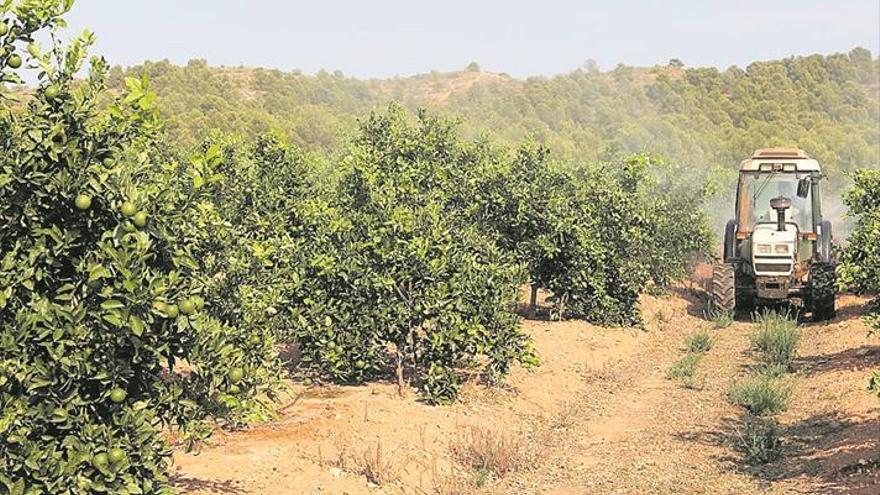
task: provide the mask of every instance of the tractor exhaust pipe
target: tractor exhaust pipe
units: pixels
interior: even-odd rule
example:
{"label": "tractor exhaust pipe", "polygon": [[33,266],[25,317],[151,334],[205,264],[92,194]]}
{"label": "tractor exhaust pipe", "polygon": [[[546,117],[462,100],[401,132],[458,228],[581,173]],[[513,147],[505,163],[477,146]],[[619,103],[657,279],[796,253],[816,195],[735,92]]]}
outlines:
{"label": "tractor exhaust pipe", "polygon": [[771,208],[777,212],[777,230],[781,232],[786,230],[785,227],[785,211],[791,207],[791,202],[790,198],[784,197],[778,197],[771,200],[770,203]]}

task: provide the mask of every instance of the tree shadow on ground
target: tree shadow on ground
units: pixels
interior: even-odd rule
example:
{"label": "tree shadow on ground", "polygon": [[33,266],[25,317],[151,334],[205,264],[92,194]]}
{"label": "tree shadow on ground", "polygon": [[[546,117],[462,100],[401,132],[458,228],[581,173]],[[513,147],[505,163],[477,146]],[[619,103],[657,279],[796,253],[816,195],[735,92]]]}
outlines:
{"label": "tree shadow on ground", "polygon": [[215,494],[221,494],[232,495],[244,493],[242,489],[236,486],[234,482],[229,480],[221,481],[199,479],[194,477],[177,474],[171,474],[170,479],[171,484],[179,493],[198,492],[205,492]]}
{"label": "tree shadow on ground", "polygon": [[529,303],[519,303],[514,307],[514,312],[522,318],[527,320],[536,321],[551,321],[551,306],[544,304],[538,304],[535,309],[534,313],[531,312]]}
{"label": "tree shadow on ground", "polygon": [[736,471],[752,476],[763,484],[782,482],[792,482],[809,489],[809,493],[819,493],[831,495],[875,495],[880,492],[880,417],[845,418],[835,413],[824,413],[784,426],[782,459],[763,465],[748,465],[742,452],[740,439],[745,423],[743,418],[729,418],[718,428],[679,435],[682,439],[706,445],[723,446],[727,453],[717,458],[722,464],[735,466]]}
{"label": "tree shadow on ground", "polygon": [[526,285],[521,289],[522,299],[516,303],[513,309],[515,313],[524,319],[535,321],[551,321],[551,314],[553,307],[553,303],[548,299],[552,299],[552,293],[544,289],[538,289],[536,304],[533,312],[530,304],[531,286]]}

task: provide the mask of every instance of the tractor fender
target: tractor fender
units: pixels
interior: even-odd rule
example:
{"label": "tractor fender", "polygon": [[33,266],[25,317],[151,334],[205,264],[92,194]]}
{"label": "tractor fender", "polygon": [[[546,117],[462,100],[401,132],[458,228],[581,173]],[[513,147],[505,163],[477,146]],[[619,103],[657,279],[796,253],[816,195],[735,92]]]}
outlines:
{"label": "tractor fender", "polygon": [[832,263],[832,223],[828,220],[823,220],[820,224],[821,233],[817,241],[817,253],[820,261],[824,263]]}
{"label": "tractor fender", "polygon": [[736,239],[735,235],[736,231],[736,221],[733,218],[726,223],[724,234],[724,246],[723,261],[729,262],[736,257],[736,251],[735,247]]}

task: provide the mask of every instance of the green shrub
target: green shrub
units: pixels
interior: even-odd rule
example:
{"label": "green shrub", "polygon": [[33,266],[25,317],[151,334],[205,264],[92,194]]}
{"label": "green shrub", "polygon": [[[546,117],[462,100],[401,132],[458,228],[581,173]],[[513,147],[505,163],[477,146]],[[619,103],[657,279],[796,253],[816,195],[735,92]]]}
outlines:
{"label": "green shrub", "polygon": [[791,390],[773,378],[768,376],[759,375],[755,377],[745,379],[734,384],[728,394],[729,400],[733,403],[743,407],[753,414],[759,416],[778,413],[787,409],[791,394]]}
{"label": "green shrub", "polygon": [[687,338],[685,344],[686,351],[689,353],[703,353],[711,350],[713,342],[710,334],[705,330],[694,333]]}
{"label": "green shrub", "polygon": [[[162,167],[174,168],[186,177],[191,168],[168,157],[162,150],[152,94],[144,80],[128,79],[126,92],[115,99],[103,91],[108,65],[100,58],[91,59],[85,80],[78,78],[93,38],[88,32],[65,47],[55,44],[47,54],[32,44],[29,62],[40,68],[38,88],[25,106],[13,108],[0,98],[0,210],[0,494],[170,493],[167,483],[170,449],[162,434],[164,429],[180,429],[183,440],[196,441],[210,433],[209,420],[235,424],[269,413],[254,397],[271,391],[277,372],[273,340],[262,340],[212,318],[206,309],[216,302],[202,296],[204,284],[188,240],[200,229],[192,221],[202,197],[195,195],[185,202],[169,192]],[[30,41],[34,31],[58,24],[71,1],[36,0],[0,6],[0,19],[15,27],[2,43],[8,55],[12,41]],[[19,78],[0,64],[4,82]]]}
{"label": "green shrub", "polygon": [[755,465],[768,463],[779,459],[782,455],[783,451],[781,438],[783,430],[775,419],[749,416],[746,420],[742,428],[737,430],[736,446],[743,454],[747,462]]}
{"label": "green shrub", "polygon": [[780,369],[790,370],[793,362],[798,344],[801,338],[801,332],[796,321],[786,314],[774,312],[765,312],[756,318],[759,329],[752,337],[752,346],[759,354],[758,358],[762,366],[771,369]]}

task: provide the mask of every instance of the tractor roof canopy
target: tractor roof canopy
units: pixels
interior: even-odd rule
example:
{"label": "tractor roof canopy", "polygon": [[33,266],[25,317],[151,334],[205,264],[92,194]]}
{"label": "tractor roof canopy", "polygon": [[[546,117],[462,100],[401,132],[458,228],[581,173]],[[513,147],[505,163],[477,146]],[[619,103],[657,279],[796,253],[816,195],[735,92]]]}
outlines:
{"label": "tractor roof canopy", "polygon": [[776,148],[762,148],[754,151],[751,157],[742,161],[740,165],[740,171],[763,172],[781,171],[790,172],[821,172],[820,164],[814,159],[809,157],[804,151],[796,148],[786,148],[778,147]]}

